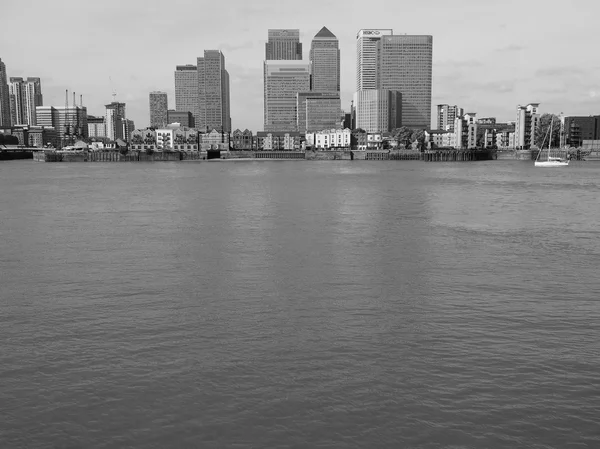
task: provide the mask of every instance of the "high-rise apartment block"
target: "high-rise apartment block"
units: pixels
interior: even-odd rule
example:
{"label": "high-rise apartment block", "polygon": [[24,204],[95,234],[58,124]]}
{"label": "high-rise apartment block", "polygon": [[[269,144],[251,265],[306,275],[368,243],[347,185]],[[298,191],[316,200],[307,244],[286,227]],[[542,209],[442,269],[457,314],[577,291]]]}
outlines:
{"label": "high-rise apartment block", "polygon": [[540,116],[538,111],[539,103],[531,103],[525,106],[517,105],[517,110],[515,126],[515,147],[518,149],[530,149],[535,143],[535,139],[536,129],[539,123],[539,118]]}
{"label": "high-rise apartment block", "polygon": [[88,133],[88,137],[93,138],[101,138],[106,137],[105,117],[98,117],[89,115],[87,118]]}
{"label": "high-rise apartment block", "polygon": [[109,139],[114,141],[118,139],[126,140],[126,134],[124,131],[124,123],[126,119],[126,103],[113,102],[105,106],[106,110],[105,116],[106,136]]}
{"label": "high-rise apartment block", "polygon": [[439,104],[437,107],[437,129],[447,131],[453,132],[454,130],[455,119],[464,115],[464,109],[455,105]]}
{"label": "high-rise apartment block", "polygon": [[154,91],[155,92],[150,92],[149,97],[150,125],[152,127],[165,127],[168,123],[168,98],[166,92]]}
{"label": "high-rise apartment block", "polygon": [[32,78],[30,77],[25,80],[19,77],[11,77],[9,85],[10,107],[11,121],[13,125],[36,125],[36,106],[43,106],[43,99],[41,89],[41,81],[39,77]]}
{"label": "high-rise apartment block", "polygon": [[[359,123],[359,117],[365,118],[372,115],[372,101],[377,96],[370,96],[358,95],[361,91],[377,89],[400,92],[402,98],[401,115],[401,125],[416,128],[429,128],[431,123],[432,52],[433,42],[432,36],[409,35],[393,35],[392,29],[363,29],[357,33],[357,93],[355,97],[355,103],[357,119],[357,127],[362,128],[367,125]],[[371,112],[364,111],[360,98],[369,99]]]}
{"label": "high-rise apartment block", "polygon": [[337,37],[324,26],[314,37],[311,44],[310,54],[311,70],[312,75],[311,86],[311,90],[317,92],[340,92],[340,56],[339,43]]}
{"label": "high-rise apartment block", "polygon": [[304,61],[292,60],[278,60],[272,61],[268,60],[264,62],[265,83],[264,106],[264,131],[297,131],[297,96],[298,92],[310,91],[310,65]]}
{"label": "high-rise apartment block", "polygon": [[176,110],[191,112],[196,122],[199,118],[199,95],[198,70],[197,66],[188,64],[189,65],[177,65],[174,73],[175,81],[175,96]]}
{"label": "high-rise apartment block", "polygon": [[571,116],[563,117],[561,121],[562,127],[562,139],[561,146],[566,145],[574,147],[582,147],[584,140],[600,140],[600,115],[594,116]]}
{"label": "high-rise apartment block", "polygon": [[299,40],[299,36],[300,34],[298,29],[268,29],[268,41],[265,45],[265,60],[302,60],[302,45]]}
{"label": "high-rise apartment block", "polygon": [[7,82],[6,68],[4,63],[0,58],[0,127],[10,127],[11,125],[10,105],[9,94],[9,90]]}

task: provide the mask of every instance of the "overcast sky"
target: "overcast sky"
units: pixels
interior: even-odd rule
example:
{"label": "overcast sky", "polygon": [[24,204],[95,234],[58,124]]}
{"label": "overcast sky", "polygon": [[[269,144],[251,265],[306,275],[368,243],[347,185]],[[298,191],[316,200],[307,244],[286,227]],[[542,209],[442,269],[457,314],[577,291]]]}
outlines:
{"label": "overcast sky", "polygon": [[312,37],[326,25],[340,40],[342,105],[348,111],[355,85],[356,33],[360,28],[392,28],[395,34],[433,34],[433,109],[437,103],[457,104],[480,117],[495,116],[501,121],[514,120],[516,105],[539,101],[541,111],[577,115],[600,114],[600,57],[598,53],[600,0],[452,0],[387,1],[379,0],[226,0],[222,1],[144,0],[1,0],[0,57],[6,65],[8,76],[41,76],[45,105],[64,106],[65,88],[82,95],[90,115],[104,115],[104,105],[111,102],[113,89],[117,92],[116,100],[127,103],[127,116],[135,121],[136,127],[146,127],[149,122],[149,91],[167,91],[170,109],[175,107],[173,71],[178,64],[194,63],[206,48],[223,50],[231,82],[231,111],[233,128],[263,130],[263,88],[262,65],[268,28],[299,28],[306,61]]}

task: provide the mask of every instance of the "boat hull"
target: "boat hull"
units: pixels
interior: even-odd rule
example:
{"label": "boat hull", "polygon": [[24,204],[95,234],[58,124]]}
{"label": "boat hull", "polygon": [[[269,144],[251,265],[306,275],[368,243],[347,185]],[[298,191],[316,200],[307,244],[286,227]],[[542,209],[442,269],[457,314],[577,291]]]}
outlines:
{"label": "boat hull", "polygon": [[569,165],[569,161],[535,161],[535,166],[538,167],[564,167]]}

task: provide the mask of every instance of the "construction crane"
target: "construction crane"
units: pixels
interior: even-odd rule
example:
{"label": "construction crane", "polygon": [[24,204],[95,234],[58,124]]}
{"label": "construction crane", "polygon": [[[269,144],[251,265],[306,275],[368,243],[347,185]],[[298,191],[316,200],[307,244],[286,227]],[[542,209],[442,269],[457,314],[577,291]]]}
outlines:
{"label": "construction crane", "polygon": [[64,139],[65,145],[62,147],[67,146],[71,143],[72,129],[70,118],[68,99],[68,89],[66,89],[65,100],[64,118],[65,126]]}

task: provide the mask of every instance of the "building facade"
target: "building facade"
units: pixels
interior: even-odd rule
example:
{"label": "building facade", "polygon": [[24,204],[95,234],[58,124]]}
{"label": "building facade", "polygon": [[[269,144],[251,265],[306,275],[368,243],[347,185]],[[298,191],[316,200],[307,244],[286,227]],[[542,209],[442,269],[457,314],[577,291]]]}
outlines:
{"label": "building facade", "polygon": [[306,142],[307,146],[311,146],[318,149],[350,149],[351,143],[351,130],[347,128],[343,129],[328,129],[313,133],[306,133]]}
{"label": "building facade", "polygon": [[339,127],[341,120],[341,100],[338,92],[298,92],[296,98],[297,120],[297,130],[300,132],[315,132],[319,130],[335,128]]}
{"label": "building facade", "polygon": [[199,117],[199,93],[198,70],[197,66],[188,64],[189,65],[177,65],[174,73],[175,83],[175,107],[177,111],[190,112],[194,118],[194,121],[197,122]]}
{"label": "building facade", "polygon": [[454,123],[456,118],[464,115],[464,110],[456,105],[440,104],[437,107],[437,130],[449,131],[454,132]]}
{"label": "building facade", "polygon": [[187,111],[168,110],[168,116],[167,120],[168,124],[179,123],[182,127],[194,128],[195,126],[194,118],[191,112]]}
{"label": "building facade", "polygon": [[36,109],[36,118],[37,126],[54,128],[57,135],[57,145],[60,149],[65,146],[72,145],[79,139],[88,138],[87,107],[71,106],[66,107],[64,106],[57,107],[49,106],[38,106]]}
{"label": "building facade", "polygon": [[166,92],[156,91],[150,92],[149,97],[150,127],[165,127],[168,123],[168,97]]}
{"label": "building facade", "polygon": [[562,118],[561,122],[563,142],[562,141],[561,146],[567,145],[573,147],[581,147],[584,140],[596,140],[600,139],[600,115],[595,116],[567,116]]}
{"label": "building facade", "polygon": [[393,35],[393,30],[389,29],[362,29],[357,33],[356,40],[357,49],[356,86],[356,91],[378,88],[377,73],[378,44],[383,36],[389,36]]}
{"label": "building facade", "polygon": [[337,37],[324,26],[314,37],[311,43],[310,55],[311,69],[311,90],[317,92],[340,92],[340,56],[339,43]]}
{"label": "building facade", "polygon": [[355,97],[356,111],[356,128],[364,130],[369,133],[386,132],[402,126],[402,94],[398,91],[394,91],[382,89],[369,89],[358,91]]}
{"label": "building facade", "polygon": [[256,149],[270,151],[282,150],[287,151],[300,150],[302,146],[300,132],[257,132],[256,140],[257,142]]}
{"label": "building facade", "polygon": [[265,46],[265,60],[302,60],[302,45],[299,40],[300,33],[298,29],[268,29],[268,40]]}
{"label": "building facade", "polygon": [[455,139],[454,147],[458,149],[472,149],[477,147],[477,126],[476,113],[467,113],[462,116],[455,119],[454,129]]}
{"label": "building facade", "polygon": [[198,81],[198,95],[199,115],[196,121],[196,126],[201,130],[209,130],[216,129],[221,132],[231,132],[229,75],[225,67],[225,59],[223,53],[218,50],[204,50],[204,56],[197,59]]}
{"label": "building facade", "polygon": [[431,125],[432,64],[433,37],[429,35],[391,35],[382,37],[377,43],[377,89],[396,90],[402,92],[402,126],[418,129],[428,129]]}
{"label": "building facade", "polygon": [[518,149],[530,149],[535,143],[536,130],[539,123],[539,118],[540,116],[538,111],[539,103],[531,103],[525,106],[521,105],[517,106],[517,110],[515,126],[515,147]]}
{"label": "building facade", "polygon": [[87,118],[88,130],[88,137],[93,138],[102,138],[106,137],[105,117],[98,117],[89,115]]}
{"label": "building facade", "polygon": [[10,97],[8,85],[7,80],[6,67],[4,62],[0,59],[0,127],[10,127],[12,124],[11,120],[10,107]]}
{"label": "building facade", "polygon": [[120,139],[126,141],[126,138],[124,126],[124,122],[126,119],[126,103],[113,102],[105,106],[106,110],[105,117],[106,137],[113,141]]}
{"label": "building facade", "polygon": [[310,64],[299,60],[265,60],[264,65],[264,131],[297,131],[297,93],[310,91]]}
{"label": "building facade", "polygon": [[251,150],[255,149],[254,144],[254,137],[251,131],[247,129],[243,131],[237,129],[232,133],[231,144],[232,148],[236,150]]}

